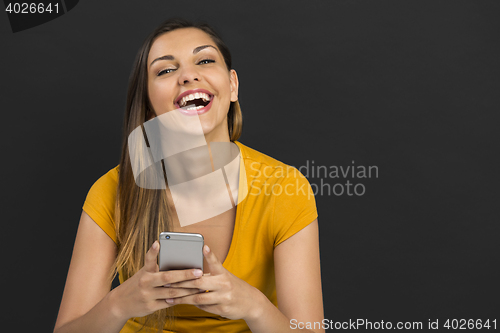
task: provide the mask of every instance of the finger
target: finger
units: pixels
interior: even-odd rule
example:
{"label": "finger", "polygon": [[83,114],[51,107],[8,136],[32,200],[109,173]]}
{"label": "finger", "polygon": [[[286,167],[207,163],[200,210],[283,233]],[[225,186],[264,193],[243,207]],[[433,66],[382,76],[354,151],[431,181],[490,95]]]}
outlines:
{"label": "finger", "polygon": [[169,304],[175,305],[176,304],[181,304],[204,305],[211,305],[218,304],[217,299],[218,298],[217,293],[208,292],[206,293],[199,293],[192,295],[182,297],[174,298],[167,298],[165,301]]}
{"label": "finger", "polygon": [[215,304],[207,305],[197,304],[195,306],[204,311],[216,314],[218,314],[219,310],[219,305]]}
{"label": "finger", "polygon": [[207,245],[204,245],[203,252],[204,256],[207,261],[208,265],[208,268],[212,276],[224,273],[226,270],[216,256],[210,249]]}
{"label": "finger", "polygon": [[159,287],[155,288],[155,298],[157,299],[164,300],[168,298],[177,298],[196,294],[200,293],[199,289],[191,288],[172,288]]}
{"label": "finger", "polygon": [[213,291],[221,289],[220,288],[220,283],[217,277],[213,275],[213,277],[205,275],[201,278],[193,280],[179,282],[171,284],[170,283],[170,287],[179,288],[196,288],[204,291],[207,290]]}
{"label": "finger", "polygon": [[199,269],[188,269],[186,270],[175,270],[165,271],[159,272],[155,274],[152,281],[152,285],[156,287],[163,286],[167,285],[168,286],[174,283],[189,280],[198,279],[203,275],[203,271]]}
{"label": "finger", "polygon": [[149,272],[157,272],[158,270],[157,258],[159,251],[159,245],[158,241],[155,241],[152,245],[150,249],[148,251],[145,256],[145,260],[144,269]]}
{"label": "finger", "polygon": [[166,303],[164,299],[161,299],[153,301],[154,303],[153,307],[152,308],[153,311],[161,310],[162,309],[172,307],[172,305],[168,303]]}

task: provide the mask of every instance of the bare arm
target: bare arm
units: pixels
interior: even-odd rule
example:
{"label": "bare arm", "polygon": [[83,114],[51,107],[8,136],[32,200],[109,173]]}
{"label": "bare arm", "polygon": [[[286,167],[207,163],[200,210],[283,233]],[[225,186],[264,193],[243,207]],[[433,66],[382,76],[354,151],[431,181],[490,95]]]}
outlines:
{"label": "bare arm", "polygon": [[[324,318],[320,268],[318,224],[316,219],[306,227],[277,246],[274,251],[276,286],[279,310],[266,298],[262,298],[260,312],[254,320],[246,320],[252,332],[268,332],[270,328],[275,332],[325,332],[320,324]],[[311,323],[311,330],[307,329],[307,323]]]}
{"label": "bare arm", "polygon": [[166,284],[196,279],[202,275],[203,271],[195,269],[159,272],[157,262],[157,257],[159,250],[159,245],[156,241],[146,254],[144,267],[122,284],[110,292],[111,285],[107,278],[117,253],[116,245],[110,237],[83,211],[77,234],[65,288],[57,320],[54,329],[54,333],[77,333],[81,332],[104,333],[119,332],[130,317],[142,317],[160,309],[170,307],[164,300],[199,293],[199,289],[191,289],[185,288],[179,289],[163,287]]}
{"label": "bare arm", "polygon": [[84,212],[82,212],[65,287],[54,331],[58,333],[71,332],[119,332],[127,320],[120,318],[114,313],[108,296],[111,286],[107,278],[116,257],[116,246],[112,239]]}

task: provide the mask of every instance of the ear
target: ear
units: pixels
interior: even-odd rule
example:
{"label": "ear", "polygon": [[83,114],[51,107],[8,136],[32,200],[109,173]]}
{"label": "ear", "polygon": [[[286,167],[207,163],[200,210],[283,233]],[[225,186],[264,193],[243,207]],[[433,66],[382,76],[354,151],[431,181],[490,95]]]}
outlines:
{"label": "ear", "polygon": [[236,102],[238,99],[238,89],[239,85],[238,78],[236,71],[233,69],[231,69],[230,72],[230,76],[231,96],[231,102]]}

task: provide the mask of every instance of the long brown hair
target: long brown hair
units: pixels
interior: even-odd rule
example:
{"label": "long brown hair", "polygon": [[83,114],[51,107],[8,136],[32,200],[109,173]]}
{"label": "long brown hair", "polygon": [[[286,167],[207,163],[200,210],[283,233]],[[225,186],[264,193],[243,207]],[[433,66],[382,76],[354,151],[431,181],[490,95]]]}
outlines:
{"label": "long brown hair", "polygon": [[[123,281],[131,277],[144,266],[144,259],[146,253],[154,241],[159,239],[159,232],[171,230],[171,213],[167,199],[166,190],[148,189],[137,186],[135,181],[130,159],[128,141],[129,135],[137,128],[145,123],[153,112],[148,95],[148,83],[147,60],[151,46],[160,35],[177,29],[193,27],[201,30],[208,34],[217,46],[223,57],[228,70],[231,70],[231,55],[228,48],[216,32],[206,23],[196,24],[177,17],[164,22],[148,36],[139,50],[133,66],[129,82],[123,128],[123,138],[116,203],[115,215],[118,249],[118,253],[112,274],[113,278],[119,271]],[[229,137],[232,142],[236,141],[240,136],[242,131],[242,114],[238,101],[231,102],[227,117]],[[147,316],[144,324],[154,322],[160,332],[163,328],[167,317],[171,318],[172,314],[166,309]]]}

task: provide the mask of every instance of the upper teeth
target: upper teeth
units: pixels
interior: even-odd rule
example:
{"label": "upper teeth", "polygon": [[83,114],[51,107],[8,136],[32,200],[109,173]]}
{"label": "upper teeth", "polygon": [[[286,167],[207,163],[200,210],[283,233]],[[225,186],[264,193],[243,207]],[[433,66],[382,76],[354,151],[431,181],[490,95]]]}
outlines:
{"label": "upper teeth", "polygon": [[182,98],[179,102],[179,104],[181,107],[186,105],[188,101],[190,101],[196,99],[202,99],[206,102],[210,100],[210,96],[207,94],[202,92],[198,92],[196,93],[187,95]]}

